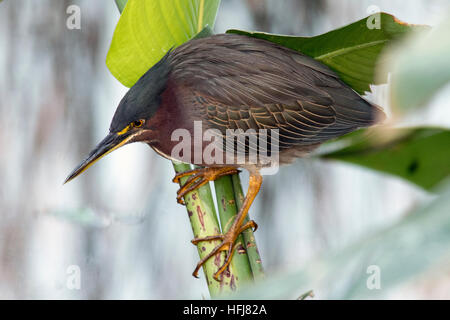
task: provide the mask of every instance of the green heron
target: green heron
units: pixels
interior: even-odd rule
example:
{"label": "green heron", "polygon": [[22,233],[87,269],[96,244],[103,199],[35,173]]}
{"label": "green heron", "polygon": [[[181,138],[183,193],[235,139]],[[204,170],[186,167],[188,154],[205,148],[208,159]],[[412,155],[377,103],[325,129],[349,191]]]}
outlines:
{"label": "green heron", "polygon": [[[213,163],[205,161],[203,157],[196,157],[196,153],[205,151],[207,145],[204,141],[190,150],[177,153],[172,152],[179,142],[171,138],[176,129],[183,129],[194,135],[196,121],[200,122],[203,129],[210,129],[223,136],[231,129],[244,134],[250,129],[257,136],[264,130],[277,130],[277,136],[268,142],[277,145],[275,153],[279,164],[285,164],[305,155],[327,140],[338,137],[362,127],[367,127],[384,118],[383,110],[364,99],[347,85],[328,67],[317,61],[300,53],[267,41],[241,35],[221,34],[190,41],[170,51],[141,77],[122,99],[113,117],[108,134],[89,155],[67,178],[66,182],[70,181],[103,156],[124,145],[134,142],[145,142],[160,155],[169,159],[195,164],[201,167],[176,175],[173,181],[178,182],[181,177],[189,176],[189,180],[177,191],[177,198],[180,203],[185,195],[199,187],[222,176],[236,173],[240,167],[249,171],[249,187],[242,206],[228,232],[223,235],[214,235],[201,239],[194,239],[192,243],[220,239],[221,243],[198,263],[193,275],[196,276],[203,263],[221,251],[227,251],[227,258],[214,276],[216,280],[230,263],[237,237],[243,231],[256,225],[253,221],[243,224],[247,213],[262,184],[260,169],[267,164],[259,160],[250,163],[237,161],[236,147],[228,148],[223,142],[216,145],[228,161]],[[240,153],[247,157],[254,148],[247,139]]]}

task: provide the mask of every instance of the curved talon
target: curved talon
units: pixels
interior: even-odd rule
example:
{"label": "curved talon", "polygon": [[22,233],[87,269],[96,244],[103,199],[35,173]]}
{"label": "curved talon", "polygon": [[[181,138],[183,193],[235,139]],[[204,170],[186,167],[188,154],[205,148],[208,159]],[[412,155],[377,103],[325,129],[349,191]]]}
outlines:
{"label": "curved talon", "polygon": [[196,169],[195,169],[183,172],[177,173],[173,179],[172,178],[172,182],[176,183],[180,183],[180,179],[187,176],[191,176],[205,169],[203,168],[198,168]]}
{"label": "curved talon", "polygon": [[213,278],[220,282],[219,277],[226,269],[231,262],[234,252],[236,245],[235,241],[240,234],[247,229],[253,228],[255,232],[258,226],[252,219],[245,224],[239,228],[237,232],[231,228],[224,236],[223,234],[204,237],[205,238],[196,238],[190,241],[196,246],[199,242],[206,241],[222,240],[222,243],[215,247],[209,254],[199,261],[193,273],[194,277],[198,278],[198,272],[204,263],[210,258],[218,254],[222,251],[227,251],[226,258],[223,264],[219,267],[218,271],[214,274]]}
{"label": "curved talon", "polygon": [[172,181],[175,183],[179,183],[181,178],[188,176],[190,176],[184,184],[180,188],[177,192],[177,202],[180,204],[185,204],[183,199],[188,193],[193,191],[202,186],[223,176],[228,175],[235,174],[241,171],[233,167],[220,167],[218,168],[199,168],[192,170],[176,174]]}
{"label": "curved talon", "polygon": [[252,228],[254,233],[258,228],[258,227],[257,223],[253,220],[249,220],[247,223],[240,228],[240,233],[241,233],[246,230],[250,228]]}
{"label": "curved talon", "polygon": [[197,245],[199,242],[206,241],[222,240],[224,239],[224,235],[220,234],[220,235],[209,236],[202,238],[196,238],[192,240],[191,241],[192,244]]}
{"label": "curved talon", "polygon": [[197,181],[197,177],[193,176],[195,177],[190,178],[190,181],[183,185],[177,192],[177,202],[181,204],[184,204],[183,197],[187,194],[208,183],[210,181],[206,180],[201,180],[201,179]]}
{"label": "curved talon", "polygon": [[[224,263],[214,275],[213,278],[218,281],[219,281],[219,277],[222,272],[224,271],[231,261],[232,253],[234,248],[233,243],[232,241],[225,241],[225,239],[222,243],[217,246],[206,256],[198,262],[196,267],[193,273],[191,274],[195,277],[198,278],[198,273],[203,264],[212,257],[216,255],[216,254],[220,254],[221,251],[227,251],[227,255]],[[200,242],[204,239],[199,239]]]}

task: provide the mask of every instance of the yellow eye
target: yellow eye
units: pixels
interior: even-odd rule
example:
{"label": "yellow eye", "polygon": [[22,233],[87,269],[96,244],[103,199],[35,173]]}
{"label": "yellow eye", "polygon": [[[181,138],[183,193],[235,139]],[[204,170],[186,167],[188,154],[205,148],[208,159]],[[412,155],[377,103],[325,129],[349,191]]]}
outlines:
{"label": "yellow eye", "polygon": [[137,120],[132,122],[130,125],[132,127],[133,127],[137,128],[142,127],[145,122],[145,120],[141,119],[142,120]]}

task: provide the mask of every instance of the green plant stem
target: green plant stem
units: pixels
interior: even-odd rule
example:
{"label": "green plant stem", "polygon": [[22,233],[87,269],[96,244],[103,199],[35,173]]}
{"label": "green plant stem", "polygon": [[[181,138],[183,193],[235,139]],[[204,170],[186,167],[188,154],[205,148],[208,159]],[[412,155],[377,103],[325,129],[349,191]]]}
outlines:
{"label": "green plant stem", "polygon": [[[194,238],[203,238],[207,236],[217,235],[221,233],[219,224],[215,210],[213,199],[209,184],[207,184],[187,194],[184,198],[185,203],[194,236]],[[223,252],[219,255],[210,259],[203,264],[203,269],[211,297],[214,298],[220,295],[234,292],[237,288],[235,279],[236,277],[233,273],[233,268],[230,266],[230,272],[224,272],[220,282],[215,280],[212,276],[225,261],[226,253]],[[218,245],[221,243],[221,240],[215,240],[213,241],[206,241],[198,243],[197,247],[200,259],[202,259]],[[174,169],[178,173],[188,171],[192,169],[190,165],[182,163],[173,162]],[[183,177],[180,182],[180,186],[185,183],[189,177]]]}
{"label": "green plant stem", "polygon": [[[258,280],[264,277],[264,272],[261,259],[254,235],[253,230],[251,229],[246,229],[242,234],[248,258],[253,275],[254,279]],[[244,196],[240,179],[238,174],[236,174],[231,176],[233,186],[234,194],[234,198],[236,201],[236,206],[238,210],[241,208],[244,200]],[[248,214],[244,222],[244,223],[248,222],[250,219]]]}
{"label": "green plant stem", "polygon": [[[238,210],[236,204],[232,180],[231,176],[224,176],[214,182],[218,210],[222,231],[224,234],[228,231],[236,217]],[[253,279],[252,271],[247,254],[244,241],[241,234],[237,239],[235,245],[235,250],[230,264],[233,271],[232,279],[236,282],[239,288],[240,282],[247,282]]]}

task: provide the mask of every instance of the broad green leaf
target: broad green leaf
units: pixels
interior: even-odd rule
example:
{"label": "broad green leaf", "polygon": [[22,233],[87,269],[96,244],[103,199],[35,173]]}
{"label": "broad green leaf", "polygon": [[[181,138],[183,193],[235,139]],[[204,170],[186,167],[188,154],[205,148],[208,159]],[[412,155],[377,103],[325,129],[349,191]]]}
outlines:
{"label": "broad green leaf", "polygon": [[213,27],[220,0],[154,0],[150,1],[138,0],[129,0],[116,27],[106,60],[106,64],[113,75],[125,86],[130,87],[171,48],[182,44],[190,39],[206,26]]}
{"label": "broad green leaf", "polygon": [[439,25],[428,32],[422,32],[412,35],[403,43],[386,54],[390,62],[385,69],[392,71],[392,77],[391,94],[392,104],[396,111],[404,112],[417,107],[427,102],[441,87],[450,82],[450,14],[445,20]]}
{"label": "broad green leaf", "polygon": [[426,28],[422,26],[414,26],[401,22],[391,15],[384,13],[380,13],[360,20],[344,27],[313,37],[305,37],[287,36],[264,33],[250,32],[239,30],[230,30],[226,32],[246,35],[267,40],[295,50],[312,57],[328,66],[338,74],[340,78],[360,94],[370,90],[369,84],[385,83],[387,79],[387,72],[375,78],[375,69],[380,53],[390,41],[399,38],[414,28]]}
{"label": "broad green leaf", "polygon": [[[261,282],[237,295],[230,296],[234,299],[292,299],[312,288],[317,299],[361,299],[387,297],[389,290],[414,277],[420,275],[436,266],[448,266],[448,261],[450,249],[450,215],[448,211],[450,204],[450,187],[448,183],[438,197],[430,203],[405,216],[403,219],[391,226],[381,230],[341,249],[327,252],[320,257],[307,263],[303,267],[296,271],[277,276],[273,275],[271,279]],[[380,278],[380,286],[379,290],[369,288],[372,283],[370,277],[379,271]]]}
{"label": "broad green leaf", "polygon": [[110,222],[108,218],[102,217],[96,212],[89,208],[81,208],[77,209],[68,209],[51,211],[50,214],[59,218],[65,219],[70,221],[76,223],[86,226],[93,227],[106,227]]}
{"label": "broad green leaf", "polygon": [[431,189],[437,185],[450,174],[450,130],[439,128],[422,127],[424,128],[403,128],[399,129],[389,128],[382,128],[376,131],[371,135],[367,135],[367,131],[363,130],[338,140],[339,144],[348,144],[337,151],[333,151],[321,155],[322,158],[345,161],[401,177],[426,189]]}

